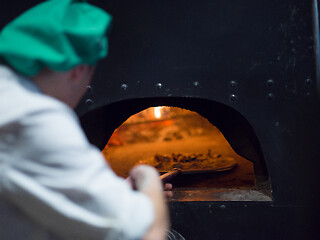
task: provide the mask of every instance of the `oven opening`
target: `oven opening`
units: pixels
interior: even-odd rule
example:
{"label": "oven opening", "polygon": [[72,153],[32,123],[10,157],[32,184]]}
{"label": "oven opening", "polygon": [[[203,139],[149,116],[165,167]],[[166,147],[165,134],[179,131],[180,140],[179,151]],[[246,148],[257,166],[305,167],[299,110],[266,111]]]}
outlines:
{"label": "oven opening", "polygon": [[[271,189],[267,172],[263,162],[259,159],[248,160],[235,152],[220,128],[196,111],[178,107],[160,106],[152,106],[132,115],[115,129],[102,151],[108,162],[117,175],[126,178],[132,167],[138,164],[148,164],[153,166],[162,174],[175,170],[178,174],[169,180],[173,185],[174,197],[169,201],[272,201]],[[241,137],[236,134],[238,139],[232,135],[233,142],[241,142]],[[234,144],[240,149],[242,144]]]}

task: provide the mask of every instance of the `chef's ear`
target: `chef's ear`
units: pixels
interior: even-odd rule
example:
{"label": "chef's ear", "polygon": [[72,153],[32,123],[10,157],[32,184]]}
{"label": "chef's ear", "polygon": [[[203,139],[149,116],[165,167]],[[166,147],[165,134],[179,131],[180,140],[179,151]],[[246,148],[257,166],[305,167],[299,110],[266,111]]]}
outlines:
{"label": "chef's ear", "polygon": [[76,81],[81,80],[89,74],[91,74],[93,71],[94,67],[90,66],[86,64],[81,64],[76,66],[70,70],[70,76],[71,80],[72,80]]}

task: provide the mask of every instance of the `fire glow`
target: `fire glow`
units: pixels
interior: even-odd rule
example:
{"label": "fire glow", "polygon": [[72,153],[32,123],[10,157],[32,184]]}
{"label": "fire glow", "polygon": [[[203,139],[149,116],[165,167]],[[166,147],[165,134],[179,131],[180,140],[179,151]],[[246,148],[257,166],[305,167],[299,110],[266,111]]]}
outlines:
{"label": "fire glow", "polygon": [[154,116],[158,119],[162,118],[161,117],[161,109],[164,107],[154,107]]}

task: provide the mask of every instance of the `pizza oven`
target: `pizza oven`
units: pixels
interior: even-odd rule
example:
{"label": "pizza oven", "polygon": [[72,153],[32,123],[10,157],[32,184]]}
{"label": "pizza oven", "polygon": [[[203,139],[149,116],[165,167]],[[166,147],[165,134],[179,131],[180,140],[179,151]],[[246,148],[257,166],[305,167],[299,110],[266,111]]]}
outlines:
{"label": "pizza oven", "polygon": [[[181,172],[170,180],[174,186],[174,197],[168,200],[173,228],[187,239],[317,239],[320,183],[318,178],[319,164],[319,95],[320,89],[318,57],[319,34],[317,1],[286,0],[282,1],[238,1],[232,0],[188,1],[118,1],[96,2],[114,16],[113,28],[110,34],[110,52],[108,58],[98,66],[95,78],[78,110],[82,125],[90,141],[101,149],[118,175],[125,177],[132,166],[139,163],[149,163],[161,169],[166,164],[171,164],[166,170],[194,163],[197,169],[189,174]],[[212,164],[202,165],[204,159],[227,160],[219,171],[213,171]]]}
{"label": "pizza oven", "polygon": [[[174,197],[168,201],[173,229],[188,239],[318,239],[320,191],[319,170],[319,150],[320,142],[319,113],[320,105],[318,0],[245,0],[205,0],[121,1],[117,0],[101,1],[89,1],[107,10],[113,17],[113,27],[109,34],[109,56],[98,65],[95,77],[77,111],[83,128],[90,142],[96,145],[109,160],[112,168],[121,176],[125,177],[130,168],[141,161],[149,162],[159,168],[172,162],[171,168],[181,168],[195,164],[190,173],[181,172],[170,180],[174,186]],[[40,0],[6,4],[8,9],[1,17],[1,26]],[[218,161],[222,166],[213,168]]]}
{"label": "pizza oven", "polygon": [[[118,175],[125,177],[132,166],[139,163],[149,163],[160,169],[169,164],[166,170],[194,165],[197,171],[181,172],[170,180],[174,186],[174,197],[168,200],[173,228],[187,239],[317,239],[320,183],[318,176],[319,166],[319,95],[320,91],[318,47],[319,43],[318,6],[316,0],[252,1],[221,0],[207,1],[114,1],[96,2],[114,16],[113,28],[109,35],[110,52],[108,58],[99,65],[93,82],[77,111],[84,129],[90,141],[101,149]],[[223,161],[219,171],[214,171],[212,162],[206,165],[204,159]]]}

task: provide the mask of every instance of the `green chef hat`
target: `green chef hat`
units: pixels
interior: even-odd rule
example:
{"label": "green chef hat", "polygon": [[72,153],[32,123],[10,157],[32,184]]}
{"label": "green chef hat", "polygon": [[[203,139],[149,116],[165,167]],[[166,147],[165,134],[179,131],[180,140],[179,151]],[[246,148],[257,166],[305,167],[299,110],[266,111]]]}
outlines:
{"label": "green chef hat", "polygon": [[24,75],[29,76],[34,76],[45,67],[57,71],[65,71],[70,69],[79,64],[85,64],[94,65],[100,59],[106,56],[108,50],[106,33],[111,21],[111,16],[101,9],[80,0],[48,0],[32,8],[24,13],[6,26],[0,34],[0,58],[2,58],[14,69]]}

